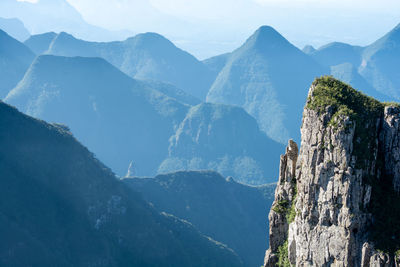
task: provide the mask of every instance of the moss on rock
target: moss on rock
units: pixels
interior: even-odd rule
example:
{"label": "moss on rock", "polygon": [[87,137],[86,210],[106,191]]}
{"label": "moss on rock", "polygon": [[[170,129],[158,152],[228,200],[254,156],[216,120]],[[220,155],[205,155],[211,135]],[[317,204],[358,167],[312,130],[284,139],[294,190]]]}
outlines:
{"label": "moss on rock", "polygon": [[[331,121],[327,124],[335,129],[342,127],[347,131],[349,126],[355,126],[354,143],[353,155],[357,157],[356,168],[366,168],[372,159],[373,154],[370,150],[376,145],[375,141],[377,137],[375,134],[376,121],[383,115],[385,104],[378,101],[373,98],[368,96],[353,88],[349,85],[330,76],[324,76],[316,79],[313,83],[314,89],[307,101],[306,108],[317,111],[319,113],[327,112],[328,107],[332,111]],[[350,120],[344,125],[345,118]]]}

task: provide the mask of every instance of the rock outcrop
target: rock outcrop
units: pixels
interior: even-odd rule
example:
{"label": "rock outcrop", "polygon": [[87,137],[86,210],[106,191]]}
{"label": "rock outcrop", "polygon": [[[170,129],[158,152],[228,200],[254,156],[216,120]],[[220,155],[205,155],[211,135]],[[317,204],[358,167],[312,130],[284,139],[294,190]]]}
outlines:
{"label": "rock outcrop", "polygon": [[297,158],[297,145],[290,141],[285,155],[281,156],[280,176],[273,205],[269,215],[270,223],[270,246],[265,257],[265,266],[399,266],[400,232],[400,150],[399,137],[400,107],[396,104],[383,104],[355,90],[349,86],[331,77],[323,77],[315,80],[310,89],[306,106],[303,113],[303,121],[301,129],[301,149]]}

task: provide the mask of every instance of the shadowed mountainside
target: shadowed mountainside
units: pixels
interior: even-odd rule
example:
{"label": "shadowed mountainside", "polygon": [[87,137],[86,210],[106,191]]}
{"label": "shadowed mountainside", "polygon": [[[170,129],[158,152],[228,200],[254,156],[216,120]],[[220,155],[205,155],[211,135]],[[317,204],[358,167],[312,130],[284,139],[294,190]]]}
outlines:
{"label": "shadowed mountainside", "polygon": [[2,240],[0,247],[0,265],[5,266],[176,266],[241,266],[239,259],[230,249],[204,236],[190,224],[170,215],[158,213],[139,196],[120,181],[63,127],[46,123],[27,116],[19,112],[14,108],[0,102],[0,144],[2,148],[0,153],[0,233]]}
{"label": "shadowed mountainside", "polygon": [[157,210],[167,212],[190,222],[203,233],[231,247],[242,259],[246,266],[260,266],[263,261],[264,253],[266,247],[267,225],[268,221],[264,213],[270,208],[274,195],[275,184],[254,187],[241,184],[236,182],[231,178],[225,179],[218,173],[207,171],[199,172],[180,172],[163,175],[159,175],[154,178],[126,178],[122,180],[134,190],[141,193],[146,200],[152,203]]}

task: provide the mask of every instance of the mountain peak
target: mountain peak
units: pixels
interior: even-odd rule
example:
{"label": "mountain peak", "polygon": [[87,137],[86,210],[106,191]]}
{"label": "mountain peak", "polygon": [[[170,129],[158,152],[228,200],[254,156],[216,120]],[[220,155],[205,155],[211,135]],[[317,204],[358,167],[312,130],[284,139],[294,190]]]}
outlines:
{"label": "mountain peak", "polygon": [[153,46],[158,44],[159,46],[160,44],[174,46],[174,44],[169,40],[163,36],[157,33],[151,32],[147,32],[145,33],[138,34],[135,36],[127,39],[126,42],[133,42],[137,44],[142,44],[151,45]]}
{"label": "mountain peak", "polygon": [[251,46],[259,47],[272,46],[276,46],[285,45],[289,43],[281,34],[272,27],[270,26],[261,26],[261,27],[257,29],[253,35],[248,39],[246,43],[253,45]]}
{"label": "mountain peak", "polygon": [[59,33],[56,38],[69,39],[76,39],[74,36],[66,32],[63,31]]}

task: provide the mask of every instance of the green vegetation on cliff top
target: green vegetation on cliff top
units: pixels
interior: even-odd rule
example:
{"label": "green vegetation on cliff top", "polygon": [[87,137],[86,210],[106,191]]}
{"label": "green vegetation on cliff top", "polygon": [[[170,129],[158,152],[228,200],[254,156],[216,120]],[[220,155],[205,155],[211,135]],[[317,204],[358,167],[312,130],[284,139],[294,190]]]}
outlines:
{"label": "green vegetation on cliff top", "polygon": [[316,79],[313,83],[314,89],[311,96],[307,101],[307,108],[321,112],[325,111],[328,106],[332,106],[334,114],[339,113],[350,116],[350,118],[357,118],[358,116],[371,115],[379,115],[383,109],[384,105],[380,102],[354,89],[349,85],[330,76],[324,76]]}
{"label": "green vegetation on cliff top", "polygon": [[[384,152],[379,150],[376,143],[378,137],[377,120],[384,115],[384,106],[391,106],[400,107],[399,103],[382,103],[354,89],[350,86],[340,81],[329,76],[325,76],[315,80],[313,84],[314,89],[307,101],[306,108],[322,113],[332,112],[332,116],[328,124],[336,129],[344,126],[346,131],[347,125],[343,123],[347,116],[350,120],[350,125],[355,125],[355,130],[353,140],[353,149],[352,154],[356,156],[357,161],[354,167],[358,169],[362,169],[368,173],[377,173],[370,177],[366,177],[365,182],[372,186],[372,192],[371,199],[368,210],[373,215],[374,219],[369,232],[369,238],[375,245],[377,249],[388,253],[393,256],[400,248],[400,228],[398,223],[400,219],[400,197],[398,193],[394,192],[393,185],[393,177],[386,175],[382,169],[382,162],[384,158]],[[381,171],[373,170],[373,160],[376,160]],[[375,158],[373,151],[378,151],[378,158]]]}
{"label": "green vegetation on cliff top", "polygon": [[306,108],[320,112],[318,113],[326,112],[328,107],[331,109],[332,115],[328,125],[336,129],[342,126],[347,130],[349,125],[343,123],[345,117],[350,118],[350,126],[355,122],[354,145],[353,153],[357,158],[356,167],[363,169],[367,168],[372,159],[373,155],[371,152],[375,145],[376,135],[377,131],[374,129],[377,119],[383,115],[385,104],[382,103],[354,89],[349,85],[330,76],[324,76],[316,79],[313,83],[314,89],[307,101]]}

